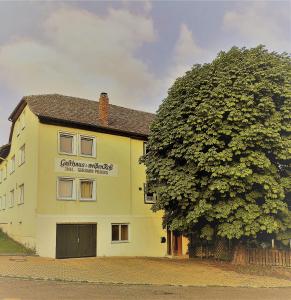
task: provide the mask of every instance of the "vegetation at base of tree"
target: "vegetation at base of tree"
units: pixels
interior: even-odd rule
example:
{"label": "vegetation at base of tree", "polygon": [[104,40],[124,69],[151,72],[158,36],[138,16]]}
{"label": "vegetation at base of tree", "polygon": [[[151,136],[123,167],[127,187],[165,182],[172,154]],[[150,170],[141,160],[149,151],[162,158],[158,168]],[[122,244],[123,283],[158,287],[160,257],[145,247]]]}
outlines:
{"label": "vegetation at base of tree", "polygon": [[178,79],[168,91],[168,95],[159,108],[155,119],[151,127],[147,149],[147,153],[141,160],[147,166],[147,180],[150,191],[157,193],[158,197],[157,203],[152,206],[153,211],[164,210],[164,226],[187,234],[198,233],[201,238],[209,239],[214,235],[231,239],[252,238],[260,234],[280,234],[291,231],[291,214],[288,208],[288,201],[291,208],[291,138],[291,59],[288,53],[280,54],[266,50],[263,45],[250,49],[233,47],[229,52],[220,52],[212,64],[196,65],[182,77]]}
{"label": "vegetation at base of tree", "polygon": [[26,247],[10,238],[10,237],[1,230],[0,231],[0,254],[34,254],[34,250],[26,248]]}

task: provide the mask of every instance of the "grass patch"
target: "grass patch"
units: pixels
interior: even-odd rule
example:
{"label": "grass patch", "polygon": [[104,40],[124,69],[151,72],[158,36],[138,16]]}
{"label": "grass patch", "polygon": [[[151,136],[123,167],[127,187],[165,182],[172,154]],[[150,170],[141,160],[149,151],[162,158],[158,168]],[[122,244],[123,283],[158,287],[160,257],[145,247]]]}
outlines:
{"label": "grass patch", "polygon": [[0,231],[0,254],[34,254],[34,251],[30,249],[26,248],[26,247],[10,238],[10,237],[1,230]]}

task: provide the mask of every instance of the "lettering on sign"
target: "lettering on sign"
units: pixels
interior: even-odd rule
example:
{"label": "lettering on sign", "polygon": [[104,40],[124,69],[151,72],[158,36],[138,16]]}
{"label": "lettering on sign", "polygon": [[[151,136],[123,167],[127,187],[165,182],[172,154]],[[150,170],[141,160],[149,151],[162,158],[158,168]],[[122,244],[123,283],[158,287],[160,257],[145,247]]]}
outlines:
{"label": "lettering on sign", "polygon": [[117,165],[110,163],[105,163],[88,161],[69,159],[60,158],[56,158],[55,161],[55,171],[58,172],[67,172],[88,173],[97,175],[110,176],[117,176],[118,170]]}

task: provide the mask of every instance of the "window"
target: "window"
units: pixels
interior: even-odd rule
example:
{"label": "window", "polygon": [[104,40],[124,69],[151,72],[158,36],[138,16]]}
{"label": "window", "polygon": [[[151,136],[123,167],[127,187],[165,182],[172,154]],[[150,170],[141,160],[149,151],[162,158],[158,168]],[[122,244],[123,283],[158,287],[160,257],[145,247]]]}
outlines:
{"label": "window", "polygon": [[3,171],[3,179],[5,180],[7,177],[7,165],[5,165]]}
{"label": "window", "polygon": [[19,166],[23,164],[25,161],[25,145],[23,145],[19,150]]}
{"label": "window", "polygon": [[148,189],[148,185],[146,184],[144,184],[144,202],[147,204],[152,204],[156,203],[157,198],[155,193],[149,192]]}
{"label": "window", "polygon": [[18,204],[21,205],[19,204],[24,204],[24,184],[21,184],[19,187],[19,199]]}
{"label": "window", "polygon": [[25,113],[24,110],[20,116],[20,125],[22,131],[25,127]]}
{"label": "window", "polygon": [[6,194],[4,194],[2,198],[2,202],[3,200],[2,205],[2,209],[5,210],[6,208]]}
{"label": "window", "polygon": [[76,146],[75,148],[76,140],[76,136],[75,134],[65,133],[59,133],[59,152],[64,154],[75,155],[76,153]]}
{"label": "window", "polygon": [[147,142],[144,142],[143,145],[143,155],[147,154]]}
{"label": "window", "polygon": [[112,224],[112,242],[127,242],[129,239],[128,228],[128,224]]}
{"label": "window", "polygon": [[10,207],[11,209],[14,205],[14,190],[11,190],[10,193]]}
{"label": "window", "polygon": [[80,135],[80,155],[83,156],[96,157],[96,141],[95,137],[84,136]]}
{"label": "window", "polygon": [[13,155],[12,159],[11,157],[10,166],[10,174],[12,174],[15,170],[15,155]]}
{"label": "window", "polygon": [[3,177],[3,170],[1,168],[0,173],[0,183],[2,183]]}
{"label": "window", "polygon": [[17,138],[20,134],[20,123],[18,119],[15,123],[14,127],[15,125],[15,127]]}
{"label": "window", "polygon": [[80,200],[91,201],[89,200],[93,201],[96,200],[96,182],[95,180],[87,179],[80,179]]}
{"label": "window", "polygon": [[57,183],[57,198],[61,200],[75,200],[76,198],[75,178],[63,177],[59,177]]}

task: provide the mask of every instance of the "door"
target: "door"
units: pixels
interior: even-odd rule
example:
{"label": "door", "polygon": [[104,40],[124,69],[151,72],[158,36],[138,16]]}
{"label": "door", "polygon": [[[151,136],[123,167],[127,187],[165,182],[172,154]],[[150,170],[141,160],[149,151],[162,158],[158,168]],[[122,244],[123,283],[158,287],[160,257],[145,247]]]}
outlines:
{"label": "door", "polygon": [[68,258],[89,257],[96,256],[96,242],[97,224],[57,224],[56,237],[56,258]]}

